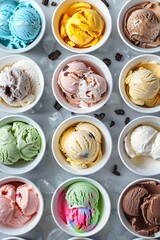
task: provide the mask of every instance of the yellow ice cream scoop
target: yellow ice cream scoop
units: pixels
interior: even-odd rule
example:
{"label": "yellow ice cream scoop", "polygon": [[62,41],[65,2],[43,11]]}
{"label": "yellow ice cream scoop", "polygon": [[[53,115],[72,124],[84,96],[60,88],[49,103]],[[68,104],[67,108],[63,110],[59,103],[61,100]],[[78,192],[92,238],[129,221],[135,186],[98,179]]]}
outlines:
{"label": "yellow ice cream scoop", "polygon": [[72,5],[70,7],[63,15],[61,19],[60,26],[60,32],[61,36],[67,44],[73,47],[77,47],[82,48],[88,47],[96,45],[101,38],[103,34],[104,26],[104,22],[102,18],[96,10],[92,8],[93,7],[89,4],[84,2],[80,2]]}
{"label": "yellow ice cream scoop", "polygon": [[68,129],[63,133],[60,139],[60,148],[64,154],[66,158],[66,159],[70,164],[76,168],[86,168],[91,166],[101,159],[102,155],[102,149],[101,151],[102,145],[102,136],[100,132],[94,125],[87,123],[81,123],[76,126]]}

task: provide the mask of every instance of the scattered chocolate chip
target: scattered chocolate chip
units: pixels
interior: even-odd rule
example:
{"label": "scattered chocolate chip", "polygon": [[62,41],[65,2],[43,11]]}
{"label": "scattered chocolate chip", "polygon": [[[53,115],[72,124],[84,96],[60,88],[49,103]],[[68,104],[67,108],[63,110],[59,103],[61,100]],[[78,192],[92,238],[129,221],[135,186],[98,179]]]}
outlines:
{"label": "scattered chocolate chip", "polygon": [[130,122],[130,118],[128,117],[126,117],[125,121],[125,125],[126,125]]}
{"label": "scattered chocolate chip", "polygon": [[123,56],[122,54],[118,53],[116,53],[115,58],[117,61],[121,61],[121,60]]}
{"label": "scattered chocolate chip", "polygon": [[91,138],[95,139],[94,135],[90,132],[88,134],[90,138]]}
{"label": "scattered chocolate chip", "polygon": [[11,90],[9,86],[6,86],[5,89],[5,93],[9,98],[12,94]]}
{"label": "scattered chocolate chip", "polygon": [[118,115],[124,115],[125,113],[126,112],[122,109],[118,109],[114,111],[116,112],[115,113]]}
{"label": "scattered chocolate chip", "polygon": [[94,114],[94,118],[95,117],[100,120],[103,120],[104,116],[105,118],[105,113],[100,113],[102,114]]}
{"label": "scattered chocolate chip", "polygon": [[55,51],[50,53],[48,56],[49,59],[54,60],[58,59],[61,54],[62,53],[58,50]]}
{"label": "scattered chocolate chip", "polygon": [[48,5],[49,0],[42,0],[42,4],[46,6]]}
{"label": "scattered chocolate chip", "polygon": [[75,113],[73,112],[71,112],[71,115],[75,115]]}
{"label": "scattered chocolate chip", "polygon": [[118,169],[117,165],[114,165],[112,173],[117,176],[120,176],[121,175],[119,171],[116,169]]}
{"label": "scattered chocolate chip", "polygon": [[107,58],[104,58],[103,61],[107,66],[110,66],[111,64],[111,60]]}
{"label": "scattered chocolate chip", "polygon": [[66,71],[69,67],[67,64],[63,69],[63,71]]}
{"label": "scattered chocolate chip", "polygon": [[105,0],[100,0],[108,7],[109,7],[109,3]]}
{"label": "scattered chocolate chip", "polygon": [[57,3],[56,2],[52,2],[51,5],[52,6],[57,6]]}
{"label": "scattered chocolate chip", "polygon": [[64,75],[64,76],[68,76],[69,72],[65,72]]}
{"label": "scattered chocolate chip", "polygon": [[116,122],[112,121],[111,120],[110,127],[112,127],[116,124],[114,123]]}
{"label": "scattered chocolate chip", "polygon": [[56,101],[54,105],[54,108],[58,111],[63,107]]}

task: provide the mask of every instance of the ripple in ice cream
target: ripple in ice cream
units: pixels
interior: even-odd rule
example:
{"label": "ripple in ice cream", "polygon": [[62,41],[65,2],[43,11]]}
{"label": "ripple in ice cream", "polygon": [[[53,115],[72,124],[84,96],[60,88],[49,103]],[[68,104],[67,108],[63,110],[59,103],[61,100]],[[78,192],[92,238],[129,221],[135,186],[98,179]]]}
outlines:
{"label": "ripple in ice cream", "polygon": [[86,182],[81,181],[73,184],[72,184],[60,194],[60,197],[58,203],[58,211],[60,216],[65,223],[72,229],[76,232],[82,233],[92,231],[90,230],[94,229],[97,224],[99,220],[100,213],[99,208],[99,204],[100,194],[98,190],[95,186],[91,184]]}
{"label": "ripple in ice cream", "polygon": [[93,125],[94,124],[86,123],[80,123],[75,126],[73,126],[64,131],[60,139],[59,146],[61,150],[65,157],[66,161],[70,163],[73,167],[81,169],[90,167],[96,164],[102,157],[102,135],[98,128]]}
{"label": "ripple in ice cream", "polygon": [[69,46],[79,48],[87,48],[93,46],[94,46],[100,41],[103,36],[104,26],[105,26],[104,21],[98,12],[89,3],[83,2],[77,2],[69,6],[69,7],[62,16],[60,22],[60,29],[59,27],[61,37]]}
{"label": "ripple in ice cream", "polygon": [[89,67],[84,63],[79,61],[75,61],[68,63],[60,72],[58,78],[58,83],[63,93],[66,100],[73,106],[80,108],[85,108],[90,107],[94,105],[103,99],[107,94],[107,83],[106,79],[98,74]]}
{"label": "ripple in ice cream", "polygon": [[1,25],[0,32],[0,43],[9,48],[18,49],[25,48],[35,40],[39,34],[39,33],[41,29],[41,20],[39,14],[35,8],[30,4],[26,2],[20,2],[9,0],[1,0],[0,3],[0,27]]}
{"label": "ripple in ice cream", "polygon": [[160,210],[159,212],[160,204],[160,185],[158,182],[154,181],[142,181],[134,185],[124,192],[121,203],[121,205],[127,219],[131,225],[133,229],[134,230],[139,234],[143,236],[147,236],[152,237],[156,235],[154,234],[160,231]]}
{"label": "ripple in ice cream", "polygon": [[159,2],[144,2],[146,3],[141,3],[134,6],[129,9],[125,14],[123,21],[123,27],[124,33],[128,40],[135,45],[141,48],[154,48],[160,46],[160,7]]}
{"label": "ripple in ice cream", "polygon": [[5,66],[0,72],[0,101],[12,107],[24,107],[30,104],[35,100],[39,93],[40,85],[40,80],[37,71],[33,66],[33,65],[30,61],[26,60],[21,60],[17,62],[10,66]]}
{"label": "ripple in ice cream", "polygon": [[160,64],[155,62],[145,62],[138,65],[129,71],[124,81],[125,81],[126,92],[129,98],[134,104],[145,107],[150,107],[148,108],[159,106],[160,104]]}
{"label": "ripple in ice cream", "polygon": [[28,161],[30,161],[34,160],[39,153],[41,149],[41,138],[39,133],[36,128],[29,124],[22,122],[14,121],[16,122],[9,123],[4,125],[0,127],[0,163],[7,165],[11,165],[21,160]]}
{"label": "ripple in ice cream", "polygon": [[14,182],[0,186],[0,226],[5,225],[13,227],[20,227],[27,223],[34,217],[38,210],[39,201],[38,196],[38,194],[32,185],[21,183],[23,182]]}

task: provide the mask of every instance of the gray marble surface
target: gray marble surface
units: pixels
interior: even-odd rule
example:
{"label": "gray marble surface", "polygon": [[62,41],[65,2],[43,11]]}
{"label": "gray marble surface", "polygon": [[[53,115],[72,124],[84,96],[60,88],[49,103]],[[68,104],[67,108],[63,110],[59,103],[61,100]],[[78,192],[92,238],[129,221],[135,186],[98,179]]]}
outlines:
{"label": "gray marble surface", "polygon": [[[45,14],[47,22],[47,28],[43,39],[34,49],[24,54],[26,56],[30,57],[38,63],[43,72],[45,80],[45,88],[44,93],[39,103],[31,110],[23,114],[38,122],[43,129],[47,139],[47,149],[44,157],[40,165],[30,172],[21,176],[28,178],[38,185],[43,194],[45,202],[45,209],[42,219],[36,228],[23,236],[27,239],[34,240],[66,240],[70,237],[61,231],[56,225],[52,219],[51,215],[50,204],[52,195],[56,187],[65,180],[75,176],[62,170],[54,159],[51,150],[51,141],[53,133],[60,122],[65,119],[72,116],[71,113],[66,110],[62,109],[58,112],[54,108],[55,99],[52,93],[51,84],[52,75],[55,68],[61,61],[72,54],[72,53],[62,48],[54,39],[51,28],[51,18],[55,8],[51,6],[44,6],[41,4],[41,0],[37,0]],[[119,74],[124,65],[131,59],[140,54],[128,48],[121,40],[117,32],[116,23],[118,12],[126,0],[107,0],[110,6],[109,10],[111,14],[113,22],[113,29],[110,37],[106,44],[98,50],[92,53],[95,56],[101,59],[105,58],[109,58],[112,62],[109,67],[113,76],[114,87],[113,88],[113,92],[107,105],[95,113],[106,113],[105,117],[102,121],[108,128],[112,136],[113,142],[113,149],[109,161],[103,169],[89,177],[94,179],[101,183],[107,190],[110,196],[112,204],[112,212],[108,223],[101,232],[91,238],[95,240],[130,240],[135,238],[121,224],[117,214],[117,200],[121,191],[127,184],[136,179],[141,177],[129,171],[123,164],[118,156],[117,145],[118,138],[121,131],[125,125],[125,118],[129,116],[131,120],[135,118],[143,115],[129,108],[123,101],[120,96],[118,88],[118,82]],[[61,56],[55,61],[50,61],[47,56],[52,50],[58,50],[62,52]],[[111,173],[116,163],[122,176],[116,176]],[[119,116],[115,114],[114,110],[123,108],[125,111],[125,116]],[[120,52],[123,56],[122,60],[119,62],[115,60],[115,54]],[[9,54],[1,51],[0,51],[0,58]],[[109,128],[111,120],[115,121],[115,125],[111,128]],[[0,116],[1,118],[8,115],[8,114],[1,111]],[[0,172],[0,179],[8,175]],[[0,234],[0,240],[6,235]],[[62,0],[54,0],[58,3]]]}

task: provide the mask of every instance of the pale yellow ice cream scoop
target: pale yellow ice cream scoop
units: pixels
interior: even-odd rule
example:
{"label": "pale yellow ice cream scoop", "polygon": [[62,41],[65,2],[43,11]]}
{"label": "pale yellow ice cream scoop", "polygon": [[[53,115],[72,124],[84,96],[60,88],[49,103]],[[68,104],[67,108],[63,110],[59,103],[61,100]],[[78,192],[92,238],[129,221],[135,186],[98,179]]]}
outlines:
{"label": "pale yellow ice cream scoop", "polygon": [[82,48],[88,47],[96,45],[101,38],[103,34],[104,26],[104,22],[102,18],[98,12],[94,9],[92,7],[90,4],[83,2],[72,4],[69,8],[63,15],[61,19],[60,26],[60,32],[61,36],[67,44],[73,47],[77,47]]}
{"label": "pale yellow ice cream scoop", "polygon": [[66,159],[70,164],[76,168],[86,168],[91,166],[101,159],[102,155],[102,136],[99,130],[93,125],[89,123],[81,123],[76,126],[68,129],[63,133],[60,139],[60,148],[64,154],[66,158]]}

